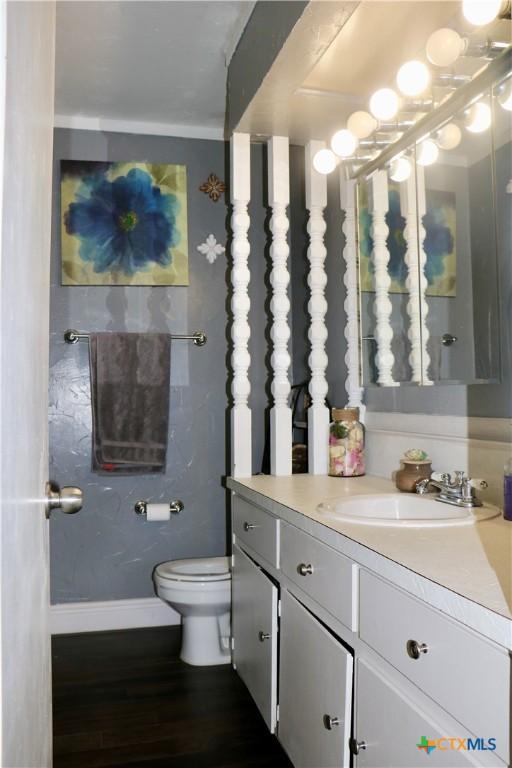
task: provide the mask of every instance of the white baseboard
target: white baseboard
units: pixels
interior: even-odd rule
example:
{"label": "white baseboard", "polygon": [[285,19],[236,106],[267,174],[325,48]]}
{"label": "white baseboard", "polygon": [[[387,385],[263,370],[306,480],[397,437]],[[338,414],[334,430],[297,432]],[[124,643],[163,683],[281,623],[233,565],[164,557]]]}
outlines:
{"label": "white baseboard", "polygon": [[97,602],[79,602],[50,605],[50,626],[52,635],[60,634],[77,633],[170,625],[179,625],[181,618],[177,612],[158,598],[129,599]]}

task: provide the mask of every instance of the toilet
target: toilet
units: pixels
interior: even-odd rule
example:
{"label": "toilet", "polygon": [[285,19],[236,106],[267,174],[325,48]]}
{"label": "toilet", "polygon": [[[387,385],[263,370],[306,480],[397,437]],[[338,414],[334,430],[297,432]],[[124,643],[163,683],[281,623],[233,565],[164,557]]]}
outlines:
{"label": "toilet", "polygon": [[159,597],[182,615],[182,644],[180,658],[188,664],[200,666],[225,664],[230,662],[230,624],[231,582],[230,559],[226,557],[175,560],[162,563],[155,568],[154,577],[156,592]]}

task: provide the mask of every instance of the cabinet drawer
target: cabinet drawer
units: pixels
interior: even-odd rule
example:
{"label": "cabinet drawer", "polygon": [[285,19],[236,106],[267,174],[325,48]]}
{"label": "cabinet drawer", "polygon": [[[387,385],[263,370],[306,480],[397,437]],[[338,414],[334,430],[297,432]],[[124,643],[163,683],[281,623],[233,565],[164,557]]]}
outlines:
{"label": "cabinet drawer", "polygon": [[281,567],[283,572],[307,594],[352,631],[357,630],[357,565],[333,549],[294,527],[283,523],[281,529]]}
{"label": "cabinet drawer", "polygon": [[279,529],[280,521],[260,508],[235,495],[233,502],[233,530],[238,542],[243,542],[256,554],[260,555],[270,564],[277,568],[279,567]]}
{"label": "cabinet drawer", "polygon": [[[509,686],[510,682],[509,659],[506,652],[398,589],[365,571],[360,572],[360,637],[476,736],[496,738],[496,751],[503,759],[508,760],[509,740]],[[410,645],[411,641],[425,645],[424,652]]]}

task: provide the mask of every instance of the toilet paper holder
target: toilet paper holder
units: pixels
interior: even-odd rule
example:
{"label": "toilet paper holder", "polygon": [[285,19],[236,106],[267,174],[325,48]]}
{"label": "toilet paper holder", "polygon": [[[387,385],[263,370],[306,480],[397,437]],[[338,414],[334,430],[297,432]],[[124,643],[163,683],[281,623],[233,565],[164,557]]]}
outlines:
{"label": "toilet paper holder", "polygon": [[[140,500],[135,503],[134,508],[135,514],[141,516],[145,516],[147,513],[147,506],[148,502],[144,500]],[[177,514],[181,512],[184,508],[184,504],[181,500],[177,499],[170,502],[169,503],[170,512]]]}

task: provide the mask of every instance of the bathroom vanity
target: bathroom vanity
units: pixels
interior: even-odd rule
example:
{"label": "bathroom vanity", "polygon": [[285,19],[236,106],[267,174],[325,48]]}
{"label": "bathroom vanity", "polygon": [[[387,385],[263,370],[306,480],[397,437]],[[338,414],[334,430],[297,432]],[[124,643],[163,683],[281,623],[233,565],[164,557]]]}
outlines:
{"label": "bathroom vanity", "polygon": [[233,571],[232,642],[233,664],[250,691],[270,730],[274,732],[296,767],[331,768],[342,766],[405,768],[425,765],[429,746],[436,766],[505,766],[509,764],[512,630],[511,527],[499,518],[459,527],[384,527],[335,521],[316,509],[326,499],[391,492],[391,482],[373,477],[343,480],[321,476],[297,475],[285,477],[258,476],[227,481],[232,493]]}

